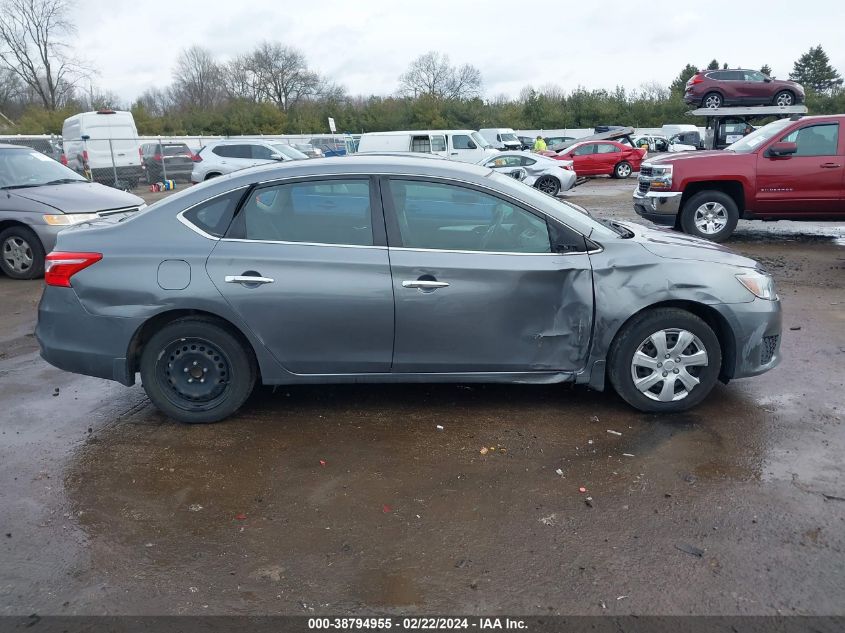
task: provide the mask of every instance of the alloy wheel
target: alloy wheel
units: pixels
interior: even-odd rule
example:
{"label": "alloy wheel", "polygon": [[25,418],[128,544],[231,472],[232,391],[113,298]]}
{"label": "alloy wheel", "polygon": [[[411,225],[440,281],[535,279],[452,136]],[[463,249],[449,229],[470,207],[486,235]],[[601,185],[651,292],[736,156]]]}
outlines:
{"label": "alloy wheel", "polygon": [[786,92],[783,92],[777,96],[776,101],[776,105],[781,106],[791,106],[793,103],[793,98],[791,94]]}
{"label": "alloy wheel", "polygon": [[670,402],[685,399],[700,383],[701,370],[709,364],[707,351],[699,338],[687,330],[681,329],[663,329],[654,333],[640,343],[631,361],[631,374],[635,387],[649,399],[662,402]]}
{"label": "alloy wheel", "polygon": [[617,167],[617,175],[621,178],[627,178],[632,174],[632,169],[630,165],[626,164],[622,164]]}
{"label": "alloy wheel", "polygon": [[709,95],[704,102],[704,106],[707,108],[717,108],[721,106],[721,98],[717,95]]}
{"label": "alloy wheel", "polygon": [[694,214],[693,220],[696,227],[701,233],[708,235],[715,235],[719,233],[724,229],[728,222],[728,211],[723,205],[717,202],[706,202],[697,208]]}
{"label": "alloy wheel", "polygon": [[20,236],[13,235],[5,239],[0,250],[3,259],[9,268],[16,273],[22,274],[27,272],[32,268],[34,260],[32,249],[29,243]]}
{"label": "alloy wheel", "polygon": [[537,186],[539,190],[547,194],[552,195],[556,194],[558,189],[557,185],[552,178],[546,177],[541,179]]}

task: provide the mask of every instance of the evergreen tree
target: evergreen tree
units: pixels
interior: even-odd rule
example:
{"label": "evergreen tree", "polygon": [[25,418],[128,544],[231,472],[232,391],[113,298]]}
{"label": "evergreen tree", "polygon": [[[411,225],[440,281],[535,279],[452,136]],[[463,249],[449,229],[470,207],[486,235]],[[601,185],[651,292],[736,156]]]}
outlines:
{"label": "evergreen tree", "polygon": [[672,83],[670,86],[670,90],[675,93],[683,93],[687,81],[698,72],[698,68],[691,64],[687,64],[681,72]]}
{"label": "evergreen tree", "polygon": [[772,73],[772,71],[769,65],[765,64],[760,68],[760,72],[767,76],[771,77]]}
{"label": "evergreen tree", "polygon": [[843,84],[843,79],[831,65],[827,54],[820,45],[812,48],[795,62],[793,70],[789,75],[790,79],[799,83],[817,93],[826,94],[832,93],[837,88]]}
{"label": "evergreen tree", "polygon": [[715,58],[707,65],[707,70],[718,70],[719,68],[719,63]]}

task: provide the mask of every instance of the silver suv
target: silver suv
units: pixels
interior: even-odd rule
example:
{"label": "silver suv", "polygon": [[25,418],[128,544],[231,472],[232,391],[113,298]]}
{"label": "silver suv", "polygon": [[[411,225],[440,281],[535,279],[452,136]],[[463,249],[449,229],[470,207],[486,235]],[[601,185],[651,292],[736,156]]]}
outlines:
{"label": "silver suv", "polygon": [[266,140],[226,140],[211,143],[202,148],[199,152],[191,174],[191,183],[197,183],[245,168],[268,163],[308,159],[307,155],[294,148],[280,141]]}

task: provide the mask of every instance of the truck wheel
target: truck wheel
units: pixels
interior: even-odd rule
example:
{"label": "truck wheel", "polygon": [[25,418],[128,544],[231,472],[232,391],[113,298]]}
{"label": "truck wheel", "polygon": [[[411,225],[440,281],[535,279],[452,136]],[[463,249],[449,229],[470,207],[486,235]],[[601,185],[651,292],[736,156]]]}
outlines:
{"label": "truck wheel", "polygon": [[787,90],[783,90],[775,95],[773,103],[778,106],[792,106],[795,102],[795,98],[792,92]]}
{"label": "truck wheel", "polygon": [[621,179],[627,179],[632,174],[633,170],[631,165],[626,161],[622,161],[616,165],[612,174],[614,178]]}
{"label": "truck wheel", "polygon": [[700,192],[690,197],[685,203],[681,212],[681,227],[683,231],[691,235],[716,242],[722,242],[730,236],[736,227],[739,215],[737,206],[734,200],[724,192],[713,190]]}
{"label": "truck wheel", "polygon": [[715,386],[721,366],[721,348],[717,336],[704,320],[686,311],[675,308],[661,308],[644,312],[631,319],[615,337],[609,353],[608,373],[610,382],[619,395],[632,406],[644,412],[669,413],[686,410],[700,403]]}
{"label": "truck wheel", "polygon": [[9,277],[15,279],[33,279],[42,275],[44,271],[45,255],[43,246],[37,235],[30,229],[24,226],[12,226],[0,233],[0,270]]}
{"label": "truck wheel", "polygon": [[706,94],[702,101],[702,107],[715,109],[721,107],[723,104],[723,100],[722,96],[718,93],[713,92]]}

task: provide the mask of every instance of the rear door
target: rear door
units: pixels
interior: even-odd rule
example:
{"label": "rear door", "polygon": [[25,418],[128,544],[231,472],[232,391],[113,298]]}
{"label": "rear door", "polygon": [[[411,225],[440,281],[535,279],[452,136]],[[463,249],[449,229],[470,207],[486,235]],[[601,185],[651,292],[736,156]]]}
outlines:
{"label": "rear door", "polygon": [[602,174],[608,174],[612,173],[615,166],[622,158],[622,150],[616,145],[606,142],[597,144],[596,151],[594,158],[596,165],[597,173]]}
{"label": "rear door", "polygon": [[283,367],[294,374],[337,374],[390,372],[394,331],[393,291],[380,202],[369,177],[320,177],[267,185],[253,190],[242,205],[226,235],[217,245],[207,261],[207,271],[216,287]]}
{"label": "rear door", "polygon": [[764,149],[757,154],[757,186],[755,211],[793,216],[808,215],[823,215],[840,216],[845,210],[845,201],[843,197],[843,182],[845,175],[845,144],[839,124],[835,122],[808,123],[775,140],[796,143],[799,150],[794,155],[781,157],[770,157]]}
{"label": "rear door", "polygon": [[[545,217],[487,190],[447,181],[395,177],[383,182],[382,191],[388,225],[396,323],[393,372],[430,373],[575,371],[584,365],[589,342],[593,307],[591,269],[583,237]],[[568,254],[552,253],[552,242],[566,244]]]}

